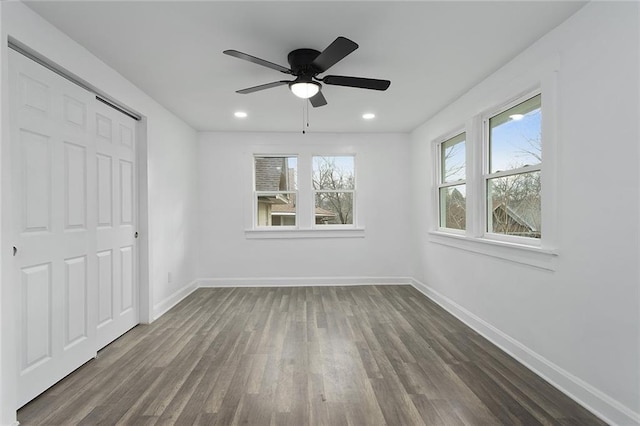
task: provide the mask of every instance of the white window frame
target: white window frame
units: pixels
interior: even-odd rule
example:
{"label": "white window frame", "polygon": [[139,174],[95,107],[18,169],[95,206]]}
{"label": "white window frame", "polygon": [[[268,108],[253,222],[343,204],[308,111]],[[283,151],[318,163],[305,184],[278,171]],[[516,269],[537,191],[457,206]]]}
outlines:
{"label": "white window frame", "polygon": [[[257,190],[256,179],[256,158],[287,158],[296,157],[296,175],[298,175],[298,170],[299,156],[296,154],[253,154],[253,175],[252,179],[253,193],[253,211],[252,215],[253,219],[253,229],[260,230],[269,230],[273,229],[288,230],[298,229],[299,223],[299,187],[296,181],[296,190],[278,191],[261,191]],[[262,226],[258,225],[259,218],[258,215],[258,196],[276,196],[282,194],[293,194],[295,198],[295,225],[264,225]]]}
{"label": "white window frame", "polygon": [[[357,229],[357,187],[358,183],[357,172],[357,158],[356,154],[342,153],[332,154],[312,154],[310,158],[311,165],[309,178],[311,183],[311,224],[312,229],[320,230],[343,229]],[[317,189],[313,188],[313,159],[316,157],[352,157],[354,164],[354,188],[350,190],[346,189],[332,190]],[[352,224],[315,224],[315,201],[317,193],[351,193],[353,205],[352,208]]]}
{"label": "white window frame", "polygon": [[[467,179],[468,141],[467,131],[465,127],[458,127],[455,131],[450,132],[434,141],[435,155],[436,160],[435,173],[436,190],[434,198],[434,204],[436,207],[435,219],[437,224],[437,231],[462,235],[466,234],[468,226],[465,226],[465,229],[458,229],[443,227],[441,223],[442,208],[440,194],[441,189],[465,184],[465,209],[468,217],[467,184]],[[465,146],[465,179],[451,182],[443,182],[442,175],[442,150],[443,144],[456,137],[465,134],[464,142]]]}
{"label": "white window frame", "polygon": [[[467,104],[468,115],[457,117],[465,122],[466,142],[466,186],[467,218],[465,233],[444,232],[439,227],[438,195],[438,175],[433,176],[432,205],[432,220],[428,238],[430,242],[542,269],[552,271],[556,269],[558,250],[557,214],[558,210],[557,166],[558,124],[556,117],[558,113],[558,79],[560,64],[558,57],[554,56],[546,59],[529,73],[518,77],[511,82],[497,81],[483,90],[483,98],[478,97]],[[486,185],[484,177],[487,152],[484,146],[484,118],[489,118],[510,105],[515,105],[537,94],[541,94],[543,103],[542,122],[542,141],[543,163],[540,169],[542,194],[541,212],[542,234],[540,239],[506,236],[511,238],[486,234]],[[431,139],[435,146],[432,151],[434,170],[439,167],[438,144],[447,138]],[[489,104],[489,108],[482,108],[482,104]],[[450,132],[447,136],[452,136],[457,132]]]}
{"label": "white window frame", "polygon": [[[482,117],[482,168],[483,234],[485,239],[537,247],[541,247],[542,236],[539,238],[523,237],[490,232],[489,227],[490,218],[488,200],[489,198],[488,187],[489,180],[497,178],[539,171],[542,179],[543,164],[545,160],[544,144],[542,147],[542,162],[536,165],[528,166],[491,173],[490,166],[490,119],[526,101],[539,95],[541,96],[541,107],[542,117],[545,117],[544,104],[544,97],[539,87],[486,112]],[[543,129],[541,127],[542,141],[543,144],[546,136]],[[544,230],[544,219],[541,223]],[[542,191],[543,185],[540,186]]]}
{"label": "white window frame", "polygon": [[[250,146],[245,152],[246,161],[242,165],[242,176],[247,193],[243,207],[245,228],[244,233],[246,239],[289,239],[348,238],[365,238],[365,231],[363,209],[359,208],[363,197],[354,195],[354,225],[321,225],[315,226],[315,202],[313,198],[312,177],[312,157],[317,156],[337,157],[346,156],[354,156],[356,164],[361,159],[363,155],[354,153],[351,148],[343,147],[327,150],[323,145],[299,145],[283,147],[266,147],[262,145]],[[298,171],[296,213],[296,226],[257,226],[257,200],[255,180],[255,157],[298,157]],[[356,190],[358,185],[357,164],[353,168],[356,179]]]}

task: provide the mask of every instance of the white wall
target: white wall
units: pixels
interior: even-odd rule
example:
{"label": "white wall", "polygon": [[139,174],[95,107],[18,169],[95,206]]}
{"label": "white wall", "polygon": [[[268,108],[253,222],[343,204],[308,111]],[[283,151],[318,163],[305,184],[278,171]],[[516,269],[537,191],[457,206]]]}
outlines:
{"label": "white wall", "polygon": [[[408,216],[408,134],[346,134],[256,133],[201,133],[199,140],[198,164],[200,200],[198,277],[205,279],[213,278],[217,284],[242,284],[254,278],[301,278],[290,283],[322,283],[318,278],[331,278],[326,282],[367,282],[366,278],[393,278],[410,276],[409,250],[406,243],[409,235]],[[352,153],[356,155],[357,196],[361,201],[359,216],[365,229],[363,238],[247,239],[244,232],[250,225],[252,203],[253,153],[312,154]],[[299,163],[299,183],[307,176]]]}
{"label": "white wall", "polygon": [[[7,344],[2,333],[4,321],[2,282],[4,257],[0,254],[0,425],[4,425],[15,420],[15,407],[11,404],[12,399],[8,397],[9,388],[3,384],[6,372],[12,370],[14,360],[7,357]],[[0,117],[4,117],[5,109],[8,102],[5,98],[8,69],[6,59],[7,55],[3,37],[0,46]],[[2,144],[0,143],[0,176],[2,176],[6,156]],[[9,133],[5,126],[0,125],[0,142],[6,137]],[[0,253],[8,249],[3,243],[3,235],[2,226],[0,226],[0,246],[2,249]],[[0,34],[3,34],[4,29],[3,20],[3,9],[0,5]],[[2,197],[0,196],[0,225],[4,219],[3,215],[4,207]],[[0,194],[1,196],[2,190],[0,185]]]}
{"label": "white wall", "polygon": [[[162,119],[163,123],[158,127],[156,135],[149,136],[149,213],[150,259],[149,263],[150,279],[153,290],[153,319],[157,318],[169,308],[194,286],[197,257],[197,203],[197,134],[182,122],[171,115]],[[154,147],[155,141],[160,142]]]}
{"label": "white wall", "polygon": [[[640,423],[640,394],[639,217],[638,165],[639,151],[639,15],[637,3],[592,2],[479,85],[412,133],[412,199],[414,242],[416,277],[419,287],[609,421],[626,425]],[[555,271],[548,271],[435,243],[428,232],[434,229],[436,221],[428,194],[433,192],[432,141],[496,102],[504,88],[542,70],[534,70],[538,64],[557,62],[557,198],[557,256]]]}
{"label": "white wall", "polygon": [[[66,36],[19,2],[1,2],[1,26],[2,34],[0,54],[0,90],[2,105],[2,147],[6,146],[8,122],[7,103],[7,37],[10,36],[144,116],[146,124],[146,163],[140,168],[147,172],[142,203],[149,213],[149,219],[141,218],[142,241],[148,240],[148,267],[140,273],[150,284],[150,298],[141,310],[149,312],[146,320],[152,319],[184,288],[189,288],[194,281],[196,244],[195,239],[197,180],[195,169],[197,147],[196,132],[77,43]],[[0,424],[9,424],[15,420],[15,404],[13,400],[15,381],[15,357],[11,350],[16,345],[9,330],[15,316],[14,283],[3,281],[1,285],[2,297],[1,373],[0,390],[2,397]],[[7,242],[3,241],[3,262],[7,261]],[[2,161],[5,166],[11,161],[3,151]],[[173,273],[172,283],[167,283],[168,271]],[[3,210],[4,221],[8,212]]]}

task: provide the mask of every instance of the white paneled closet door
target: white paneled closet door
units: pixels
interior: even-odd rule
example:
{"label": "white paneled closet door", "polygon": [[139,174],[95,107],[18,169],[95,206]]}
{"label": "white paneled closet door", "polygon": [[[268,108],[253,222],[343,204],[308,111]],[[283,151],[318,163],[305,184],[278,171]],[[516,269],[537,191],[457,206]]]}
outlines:
{"label": "white paneled closet door", "polygon": [[20,335],[18,397],[21,406],[95,355],[96,351],[96,311],[91,306],[96,298],[95,287],[90,285],[90,278],[96,274],[95,241],[95,203],[89,202],[90,188],[95,185],[95,149],[87,135],[91,134],[90,106],[95,101],[91,94],[10,49],[11,131],[12,186],[14,229],[13,243],[16,247],[14,285],[19,286],[20,301],[19,330]]}
{"label": "white paneled closet door", "polygon": [[95,131],[97,183],[95,198],[97,205],[97,258],[99,299],[97,340],[99,350],[138,324],[138,305],[136,233],[135,229],[137,213],[136,202],[135,120],[99,102],[96,106],[95,119]]}
{"label": "white paneled closet door", "polygon": [[[18,402],[20,407],[96,355],[97,350],[114,339],[112,330],[106,340],[98,326],[105,323],[104,297],[110,297],[112,323],[121,318],[137,322],[136,256],[133,235],[135,223],[135,160],[132,149],[103,150],[95,135],[105,131],[103,119],[114,113],[127,117],[115,111],[106,113],[93,94],[10,49],[9,56],[11,147],[11,202],[13,225],[10,237],[14,246],[13,285],[19,286],[20,302],[17,321],[19,329]],[[112,131],[129,139],[123,125],[115,123]],[[121,321],[121,335],[134,325]],[[111,203],[111,217],[105,212],[105,203]],[[103,231],[110,227],[108,238]],[[105,291],[107,283],[114,288]]]}

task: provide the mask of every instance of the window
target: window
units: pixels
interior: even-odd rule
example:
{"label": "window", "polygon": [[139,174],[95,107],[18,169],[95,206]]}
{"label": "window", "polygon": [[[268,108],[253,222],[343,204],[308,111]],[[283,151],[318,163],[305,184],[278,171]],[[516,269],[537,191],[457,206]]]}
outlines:
{"label": "window", "polygon": [[541,95],[537,95],[489,118],[486,125],[487,142],[485,145],[487,150],[484,179],[486,191],[486,233],[541,239],[541,176],[542,154],[541,105]]}
{"label": "window", "polygon": [[257,153],[252,156],[253,164],[253,185],[250,199],[252,208],[247,210],[245,216],[248,227],[245,231],[247,238],[364,238],[363,221],[357,208],[355,162],[355,155],[350,153],[340,153],[336,155],[313,155],[309,147],[303,147],[296,154],[286,155],[275,153]]}
{"label": "window", "polygon": [[355,156],[313,156],[312,161],[312,178],[314,209],[314,225],[354,225],[355,172]]}
{"label": "window", "polygon": [[297,156],[255,156],[254,161],[254,177],[255,185],[254,206],[257,227],[286,226],[295,226],[297,214]]}
{"label": "window", "polygon": [[451,109],[462,113],[456,118],[447,114],[433,122],[432,130],[454,118],[465,125],[458,130],[433,141],[431,153],[433,165],[429,240],[434,243],[498,258],[547,270],[555,270],[558,253],[557,203],[558,195],[556,188],[558,166],[555,153],[557,148],[558,72],[559,64],[554,60],[511,83],[496,82],[492,89],[469,97],[469,102],[458,104]]}
{"label": "window", "polygon": [[438,187],[439,217],[439,226],[442,228],[461,230],[466,230],[466,151],[465,147],[466,133],[462,133],[439,144],[439,183]]}

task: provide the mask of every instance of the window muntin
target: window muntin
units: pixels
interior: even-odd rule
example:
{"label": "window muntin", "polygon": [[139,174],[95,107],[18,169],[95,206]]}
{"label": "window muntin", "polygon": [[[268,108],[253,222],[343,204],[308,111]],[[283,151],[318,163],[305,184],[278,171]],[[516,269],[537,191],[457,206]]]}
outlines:
{"label": "window muntin", "polygon": [[254,156],[254,176],[255,226],[260,227],[285,226],[296,226],[297,208],[297,156]]}
{"label": "window muntin", "polygon": [[540,178],[542,159],[541,95],[536,95],[488,119],[488,163],[486,169],[488,173],[484,174],[486,198],[486,233],[494,234],[541,239],[541,189]]}
{"label": "window muntin", "polygon": [[466,133],[463,132],[440,143],[438,149],[440,169],[439,173],[438,194],[439,216],[439,227],[448,229],[461,230],[466,230]]}
{"label": "window muntin", "polygon": [[356,187],[355,176],[355,156],[312,156],[312,180],[314,207],[314,225],[354,225],[355,191]]}

